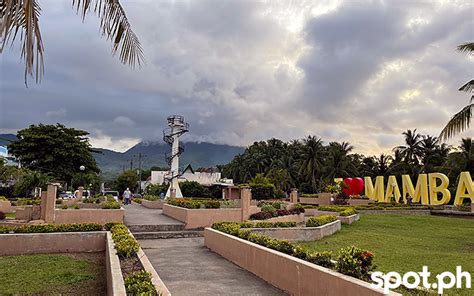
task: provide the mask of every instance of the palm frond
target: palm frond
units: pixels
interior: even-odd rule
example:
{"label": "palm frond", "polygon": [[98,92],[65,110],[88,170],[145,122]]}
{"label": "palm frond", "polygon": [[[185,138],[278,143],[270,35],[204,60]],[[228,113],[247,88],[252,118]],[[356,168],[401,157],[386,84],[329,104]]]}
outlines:
{"label": "palm frond", "polygon": [[[474,79],[470,81],[469,81],[459,88],[459,91],[470,92],[474,92]],[[474,94],[471,98],[471,103],[474,99]]]}
{"label": "palm frond", "polygon": [[462,44],[458,46],[457,45],[457,50],[461,52],[466,52],[472,54],[474,54],[474,44],[473,42],[469,42],[467,43]]}
{"label": "palm frond", "polygon": [[20,31],[20,39],[22,44],[21,49],[21,58],[25,60],[25,84],[27,84],[27,75],[33,76],[38,84],[44,73],[44,66],[43,55],[44,49],[39,24],[39,18],[41,9],[36,0],[2,0],[0,3],[0,43],[1,41],[0,54],[8,43],[13,44]]}
{"label": "palm frond", "polygon": [[474,104],[471,103],[465,107],[460,111],[456,114],[455,114],[442,131],[439,136],[439,138],[445,141],[457,134],[469,128],[472,115],[472,111],[474,107]]}
{"label": "palm frond", "polygon": [[123,8],[118,0],[73,0],[73,7],[75,7],[78,14],[80,14],[83,20],[89,12],[93,12],[100,20],[100,24],[101,34],[113,42],[112,53],[115,54],[119,51],[119,57],[122,63],[130,65],[132,67],[136,66],[141,67],[144,61],[144,54],[139,39],[133,31]]}

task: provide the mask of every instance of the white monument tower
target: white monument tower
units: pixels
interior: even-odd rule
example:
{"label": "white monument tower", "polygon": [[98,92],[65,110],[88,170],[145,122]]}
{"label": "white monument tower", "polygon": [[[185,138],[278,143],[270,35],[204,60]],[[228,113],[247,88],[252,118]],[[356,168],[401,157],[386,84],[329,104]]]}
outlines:
{"label": "white monument tower", "polygon": [[169,181],[170,185],[167,191],[166,195],[167,199],[169,197],[183,198],[178,182],[178,179],[180,175],[179,170],[179,155],[185,150],[179,144],[179,137],[185,133],[189,131],[189,124],[184,122],[184,117],[179,115],[172,115],[167,118],[169,128],[163,130],[163,140],[171,146],[171,154],[166,156],[167,161],[170,166],[170,172],[164,177]]}

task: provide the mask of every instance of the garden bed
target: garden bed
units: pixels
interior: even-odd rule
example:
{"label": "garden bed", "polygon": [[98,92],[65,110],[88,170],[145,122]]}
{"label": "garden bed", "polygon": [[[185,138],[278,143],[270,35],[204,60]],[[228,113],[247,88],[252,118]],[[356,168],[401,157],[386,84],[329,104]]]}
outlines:
{"label": "garden bed", "polygon": [[[372,288],[369,283],[344,275],[321,266],[316,265],[306,261],[251,242],[207,227],[204,232],[205,242],[206,247],[239,266],[247,270],[278,288],[292,295],[313,295],[316,290],[318,294],[331,296],[348,295],[362,296],[379,295],[384,295],[382,290]],[[395,292],[391,295],[398,295]]]}
{"label": "garden bed", "polygon": [[266,219],[262,221],[275,222],[290,222],[303,223],[305,220],[305,214],[303,213],[300,214],[288,215],[274,217],[267,219]]}
{"label": "garden bed", "polygon": [[103,252],[97,253],[88,253],[44,254],[0,257],[0,266],[8,268],[0,268],[0,277],[2,280],[0,287],[0,295],[74,295],[106,295],[107,285],[104,276],[106,272],[105,268],[105,257]]}
{"label": "garden bed", "polygon": [[213,223],[223,221],[229,221],[238,222],[242,221],[242,212],[241,208],[231,208],[209,209],[190,209],[171,205],[167,204],[163,204],[163,214],[173,218],[184,223],[186,229],[197,229],[211,226]]}
{"label": "garden bed", "polygon": [[337,220],[317,227],[289,227],[253,228],[249,228],[251,232],[266,235],[273,238],[278,239],[292,241],[308,241],[319,240],[326,236],[332,235],[333,234],[341,229],[341,221]]}

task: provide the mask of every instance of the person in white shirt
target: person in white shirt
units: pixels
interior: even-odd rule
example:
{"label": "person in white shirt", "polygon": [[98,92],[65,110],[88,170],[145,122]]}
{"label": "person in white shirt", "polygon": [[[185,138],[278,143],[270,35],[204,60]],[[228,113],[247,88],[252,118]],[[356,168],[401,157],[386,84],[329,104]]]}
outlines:
{"label": "person in white shirt", "polygon": [[126,205],[130,204],[131,192],[128,187],[124,192],[123,194],[124,204]]}

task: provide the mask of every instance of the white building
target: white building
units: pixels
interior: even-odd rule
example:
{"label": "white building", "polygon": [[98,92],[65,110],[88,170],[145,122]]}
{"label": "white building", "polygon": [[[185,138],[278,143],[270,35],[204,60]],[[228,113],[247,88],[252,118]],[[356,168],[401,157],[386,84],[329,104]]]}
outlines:
{"label": "white building", "polygon": [[[194,171],[191,165],[188,165],[178,179],[179,182],[186,181],[195,181],[202,185],[208,186],[213,185],[219,184],[224,185],[233,185],[233,179],[221,179],[221,173],[216,170],[218,169],[207,169],[198,171]],[[166,178],[170,171],[152,171],[150,183],[153,184],[159,184],[168,183]]]}

